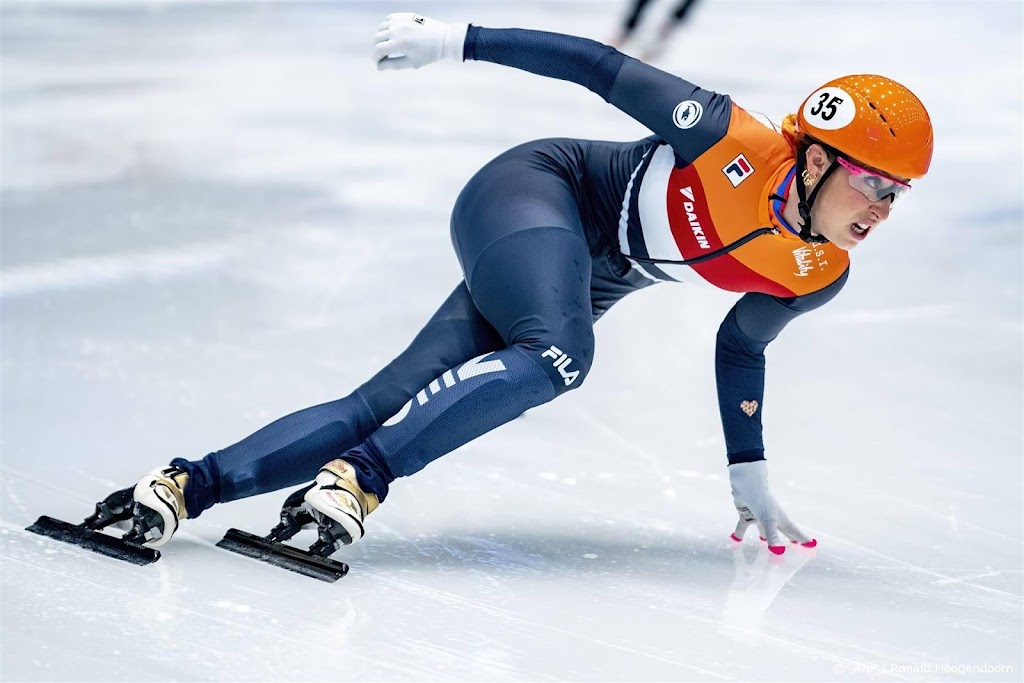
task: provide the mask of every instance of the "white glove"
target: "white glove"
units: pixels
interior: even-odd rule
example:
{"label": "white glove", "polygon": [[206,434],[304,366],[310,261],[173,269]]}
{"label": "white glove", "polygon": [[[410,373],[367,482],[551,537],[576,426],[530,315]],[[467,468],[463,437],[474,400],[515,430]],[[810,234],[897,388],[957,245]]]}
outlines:
{"label": "white glove", "polygon": [[739,514],[739,521],[731,538],[737,542],[741,541],[746,530],[752,524],[756,524],[762,540],[766,540],[771,551],[777,555],[786,552],[784,542],[779,535],[779,530],[794,542],[809,548],[815,547],[817,542],[806,535],[792,522],[778,504],[769,489],[767,479],[767,463],[763,460],[751,462],[733,464],[728,467],[734,503]]}
{"label": "white glove", "polygon": [[465,23],[447,24],[412,13],[397,13],[388,15],[376,33],[373,57],[379,70],[418,68],[443,59],[463,60],[464,45],[469,25]]}

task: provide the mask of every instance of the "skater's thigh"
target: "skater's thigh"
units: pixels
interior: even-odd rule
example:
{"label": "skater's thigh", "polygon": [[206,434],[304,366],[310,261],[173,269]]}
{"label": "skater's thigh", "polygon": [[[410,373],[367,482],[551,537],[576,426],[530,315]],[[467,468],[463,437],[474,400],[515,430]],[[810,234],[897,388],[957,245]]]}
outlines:
{"label": "skater's thigh", "polygon": [[552,345],[577,349],[579,354],[591,355],[593,319],[590,286],[592,264],[586,242],[580,234],[559,227],[543,226],[514,232],[490,244],[479,256],[469,288],[476,307],[508,344],[528,344],[543,350]]}

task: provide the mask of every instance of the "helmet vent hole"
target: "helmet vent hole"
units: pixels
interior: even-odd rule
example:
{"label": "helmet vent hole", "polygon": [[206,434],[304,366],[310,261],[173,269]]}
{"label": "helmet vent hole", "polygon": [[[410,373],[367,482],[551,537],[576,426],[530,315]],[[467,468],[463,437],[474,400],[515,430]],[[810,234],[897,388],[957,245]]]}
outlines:
{"label": "helmet vent hole", "polygon": [[[868,104],[872,110],[874,110],[881,120],[888,126],[888,122],[886,118],[882,112],[875,106],[873,102],[869,101],[868,100]],[[893,128],[890,125],[889,128],[890,132],[895,139],[896,134]]]}

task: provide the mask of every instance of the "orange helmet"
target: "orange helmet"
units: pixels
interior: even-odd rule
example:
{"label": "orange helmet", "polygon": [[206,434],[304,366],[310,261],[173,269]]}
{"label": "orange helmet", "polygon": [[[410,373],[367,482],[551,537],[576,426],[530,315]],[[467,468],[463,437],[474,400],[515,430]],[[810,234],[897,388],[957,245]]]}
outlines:
{"label": "orange helmet", "polygon": [[923,104],[908,88],[886,77],[875,75],[851,75],[832,80],[811,94],[802,104],[796,118],[796,130],[787,132],[808,136],[849,156],[854,160],[894,176],[913,179],[923,177],[929,168],[933,150],[933,130],[929,116]]}

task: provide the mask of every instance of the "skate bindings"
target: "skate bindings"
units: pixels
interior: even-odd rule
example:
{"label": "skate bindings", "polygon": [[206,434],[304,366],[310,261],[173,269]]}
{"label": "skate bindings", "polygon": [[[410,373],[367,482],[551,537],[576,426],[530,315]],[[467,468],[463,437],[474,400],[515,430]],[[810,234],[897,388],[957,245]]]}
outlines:
{"label": "skate bindings", "polygon": [[[79,546],[107,556],[140,565],[150,564],[160,558],[160,553],[155,549],[168,541],[177,529],[178,520],[186,516],[183,493],[188,476],[183,470],[168,466],[159,468],[144,476],[134,488],[130,487],[115,492],[97,504],[94,513],[77,525],[43,515],[26,530]],[[131,522],[131,528],[119,538],[101,531],[113,525]]]}
{"label": "skate bindings", "polygon": [[133,510],[133,527],[125,537],[126,541],[157,548],[167,543],[177,530],[179,521],[187,516],[184,498],[184,488],[188,480],[188,473],[171,465],[155,469],[140,479],[133,491],[135,504]]}
{"label": "skate bindings", "polygon": [[[359,485],[353,468],[343,460],[334,460],[323,467],[313,483],[290,494],[282,507],[279,523],[264,538],[236,529],[230,529],[217,546],[320,580],[333,582],[347,574],[349,568],[347,564],[329,559],[330,555],[343,546],[359,540],[364,535],[363,524],[366,515],[378,506],[377,496],[363,492]],[[318,539],[305,551],[283,544],[304,529],[313,525],[317,527]]]}
{"label": "skate bindings", "polygon": [[342,546],[357,542],[364,534],[363,521],[367,515],[378,507],[379,503],[375,494],[364,493],[358,483],[354,469],[343,460],[338,459],[324,465],[316,477],[314,486],[305,493],[304,499],[318,525],[320,540],[309,550],[318,554],[330,554]]}

